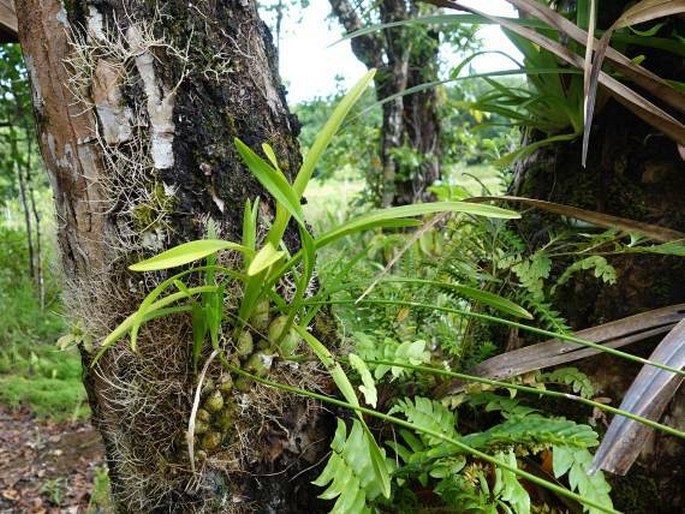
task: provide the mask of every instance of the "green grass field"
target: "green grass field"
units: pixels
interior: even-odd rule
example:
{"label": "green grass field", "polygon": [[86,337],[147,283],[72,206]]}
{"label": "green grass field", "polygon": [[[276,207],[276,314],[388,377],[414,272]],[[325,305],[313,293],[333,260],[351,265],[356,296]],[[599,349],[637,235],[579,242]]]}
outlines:
{"label": "green grass field", "polygon": [[[307,203],[304,208],[307,219],[317,228],[334,226],[343,222],[347,217],[352,203],[362,192],[364,188],[364,182],[362,178],[340,180],[333,178],[322,181],[315,178],[310,182],[305,194]],[[445,170],[445,182],[451,185],[463,187],[471,196],[478,196],[484,194],[500,194],[504,191],[499,173],[495,167],[487,164],[470,165],[456,164]]]}

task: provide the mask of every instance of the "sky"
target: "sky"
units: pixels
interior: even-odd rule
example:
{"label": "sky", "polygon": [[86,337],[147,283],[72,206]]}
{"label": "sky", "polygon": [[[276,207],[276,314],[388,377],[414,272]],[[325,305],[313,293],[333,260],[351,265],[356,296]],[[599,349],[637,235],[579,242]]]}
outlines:
{"label": "sky", "polygon": [[[336,91],[339,86],[347,90],[366,72],[365,67],[352,55],[349,40],[335,44],[343,35],[338,23],[327,19],[330,9],[328,0],[310,0],[309,7],[284,19],[280,46],[280,72],[288,90],[288,103],[294,104],[320,96],[326,96]],[[485,42],[485,50],[497,50],[516,55],[514,47],[496,26],[489,25],[481,28],[479,34]],[[494,54],[479,57],[472,63],[477,72],[485,72],[513,67],[512,62],[503,56]],[[504,0],[487,0],[487,12],[495,15],[514,16],[515,12],[511,5]],[[484,9],[482,0],[464,0],[464,4]],[[343,77],[339,85],[336,77]]]}

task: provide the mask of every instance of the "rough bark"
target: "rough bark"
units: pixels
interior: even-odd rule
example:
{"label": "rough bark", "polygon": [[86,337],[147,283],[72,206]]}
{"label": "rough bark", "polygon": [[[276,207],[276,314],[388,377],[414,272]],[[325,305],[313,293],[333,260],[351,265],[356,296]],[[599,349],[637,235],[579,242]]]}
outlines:
{"label": "rough bark", "polygon": [[[384,206],[408,204],[432,198],[427,188],[440,177],[439,150],[439,140],[440,126],[437,114],[437,96],[434,87],[422,92],[395,98],[382,104],[382,130],[379,150],[382,170],[377,184],[372,184],[371,189],[378,192],[378,202]],[[374,32],[353,38],[351,42],[353,53],[366,67],[378,69],[375,82],[377,100],[382,100],[402,92],[412,87],[437,80],[437,68],[438,36],[436,32],[422,28],[397,27],[386,29],[381,33]],[[387,23],[406,20],[417,16],[419,8],[402,0],[384,0],[378,3],[380,23]],[[329,0],[334,15],[348,33],[365,27],[365,23],[348,0]],[[400,157],[397,151],[403,147],[409,148],[421,156],[421,162],[418,166],[408,163]]]}
{"label": "rough bark", "polygon": [[[68,283],[68,303],[74,316],[98,341],[135,309],[142,299],[165,275],[161,273],[134,275],[125,266],[175,244],[202,236],[209,218],[217,223],[220,238],[238,240],[244,200],[265,194],[237,158],[232,139],[237,136],[257,150],[263,141],[272,144],[286,174],[298,169],[301,160],[296,139],[298,125],[286,108],[268,32],[258,18],[254,0],[192,3],[176,0],[163,2],[118,0],[98,1],[21,0],[17,2],[20,38],[30,76],[41,148],[52,181],[59,223],[59,242]],[[189,318],[178,315],[145,325],[137,354],[123,340],[91,367],[93,354],[82,348],[86,387],[95,423],[105,442],[115,505],[120,512],[301,512],[322,510],[310,483],[315,465],[327,449],[328,422],[318,405],[254,386],[246,392],[233,391],[224,399],[231,419],[217,448],[206,447],[207,458],[192,472],[184,438],[197,378],[190,363],[192,332]],[[287,381],[311,386],[317,379],[314,371],[277,364],[271,370]],[[210,365],[209,376],[218,384],[228,377],[217,367]],[[269,201],[263,201],[265,217],[269,215]],[[297,239],[289,235],[289,245],[296,246]]]}
{"label": "rough bark", "polygon": [[[685,216],[682,200],[685,189],[685,166],[675,143],[648,126],[615,102],[609,101],[595,117],[587,168],[580,166],[581,142],[547,147],[518,163],[515,176],[515,194],[548,200],[664,226],[681,231],[685,229]],[[580,277],[558,290],[555,301],[575,329],[586,328],[648,310],[685,301],[685,262],[681,257],[627,255],[610,258],[618,274],[618,285],[604,286],[590,276]],[[670,512],[681,512],[685,499],[685,471],[681,465],[685,450],[681,440],[656,434],[643,453],[638,467],[626,478],[616,479],[615,506],[625,512],[651,512],[656,505]],[[616,405],[637,373],[639,366],[611,356],[603,355],[586,360],[582,367],[597,382],[599,394],[613,398]],[[639,53],[647,53],[645,62],[656,72],[668,79],[683,80],[685,69],[682,59],[662,52],[640,49]],[[521,231],[533,246],[545,243],[551,228],[560,222],[557,218],[532,212],[522,220]],[[680,391],[675,397],[662,421],[681,430],[685,429],[685,395]],[[600,10],[600,27],[609,25],[628,3],[620,0],[606,3]],[[655,344],[649,343],[636,350],[646,358]]]}

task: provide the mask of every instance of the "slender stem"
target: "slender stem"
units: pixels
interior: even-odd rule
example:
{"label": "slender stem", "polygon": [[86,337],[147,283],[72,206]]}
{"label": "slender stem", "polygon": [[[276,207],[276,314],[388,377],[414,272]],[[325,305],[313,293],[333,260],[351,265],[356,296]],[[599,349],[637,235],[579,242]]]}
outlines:
{"label": "slender stem", "polygon": [[227,369],[237,374],[267,386],[314,399],[381,419],[392,424],[431,436],[453,445],[463,452],[505,470],[513,473],[519,477],[568,498],[578,502],[582,505],[592,507],[606,513],[618,514],[617,511],[598,504],[582,496],[532,474],[510,465],[486,453],[471,447],[458,440],[438,432],[381,412],[360,406],[356,406],[344,401],[317,393],[301,389],[255,376],[229,363],[221,353],[219,358]]}
{"label": "slender stem", "polygon": [[685,376],[685,370],[679,369],[627,353],[587,340],[582,339],[572,335],[557,333],[509,320],[485,314],[417,302],[394,300],[364,300],[358,303],[354,300],[326,300],[328,304],[351,305],[367,304],[388,305],[398,305],[428,309],[471,317],[497,323],[527,331],[535,334],[576,343],[582,346],[586,346],[631,361],[665,370],[681,376]]}
{"label": "slender stem", "polygon": [[467,374],[454,372],[428,366],[407,364],[384,360],[369,359],[364,361],[371,364],[377,364],[396,367],[400,367],[417,371],[450,377],[451,378],[525,392],[531,394],[566,399],[584,404],[616,415],[620,415],[638,422],[655,429],[685,440],[685,432],[676,429],[630,412],[572,394],[557,391],[543,390],[528,386],[512,383],[488,379]]}

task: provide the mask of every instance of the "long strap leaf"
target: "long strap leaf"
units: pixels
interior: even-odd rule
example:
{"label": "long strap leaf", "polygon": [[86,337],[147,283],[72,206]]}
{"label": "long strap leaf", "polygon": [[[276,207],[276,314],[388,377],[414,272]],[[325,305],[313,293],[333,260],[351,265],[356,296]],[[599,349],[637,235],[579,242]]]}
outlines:
{"label": "long strap leaf", "polygon": [[532,206],[557,214],[585,221],[606,228],[615,228],[630,233],[638,233],[646,236],[655,241],[664,243],[681,240],[685,240],[685,233],[659,226],[594,211],[587,210],[562,204],[535,199],[505,195],[500,196],[487,196],[471,198],[466,201],[477,203],[489,201],[509,201]]}
{"label": "long strap leaf", "polygon": [[[631,419],[618,415],[613,420],[595,456],[590,472],[602,469],[623,475],[627,473],[647,441],[651,429]],[[646,418],[656,420],[662,415],[669,402],[682,383],[685,377],[663,370],[647,366],[642,369],[626,393],[620,406],[621,409]],[[663,363],[678,369],[685,367],[685,320],[681,320],[668,334],[649,357],[651,361]]]}
{"label": "long strap leaf", "polygon": [[[533,371],[567,363],[601,353],[600,348],[585,348],[573,343],[555,338],[496,356],[484,361],[468,371],[469,375],[487,379],[502,380]],[[644,340],[669,331],[681,320],[685,317],[685,304],[678,304],[624,318],[576,332],[573,336],[598,343],[608,348],[619,348],[635,342]],[[460,392],[466,387],[467,381],[460,380],[439,386],[435,392],[439,397]]]}
{"label": "long strap leaf", "polygon": [[[610,94],[639,117],[651,125],[657,128],[681,145],[685,146],[685,125],[669,114],[636,92],[604,72],[600,72],[598,81],[607,88]],[[489,15],[478,10],[464,5],[457,1],[445,0],[424,0],[430,3],[443,7],[467,11],[484,16],[517,33],[552,53],[563,60],[579,69],[583,69],[583,58],[570,50],[565,46],[531,29],[498,17]],[[551,17],[560,15],[537,1],[533,0],[507,0],[513,4],[519,6],[528,12],[537,13],[545,6],[545,13]],[[681,107],[685,104],[680,93],[676,92],[679,97],[679,103]],[[646,82],[653,86],[658,81],[653,78]],[[581,43],[586,44],[586,38],[581,38]],[[572,24],[582,34],[586,33]],[[674,96],[665,94],[662,98]]]}

